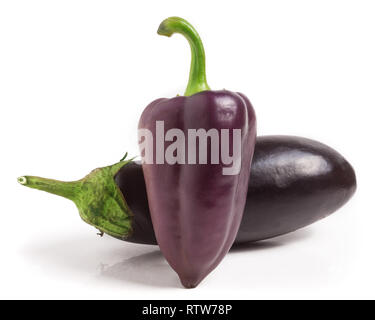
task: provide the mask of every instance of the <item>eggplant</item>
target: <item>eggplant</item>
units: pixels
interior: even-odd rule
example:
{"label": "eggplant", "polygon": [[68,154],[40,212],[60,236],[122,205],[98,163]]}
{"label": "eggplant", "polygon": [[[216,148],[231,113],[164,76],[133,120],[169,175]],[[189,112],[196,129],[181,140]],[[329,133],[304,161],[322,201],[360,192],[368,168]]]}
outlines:
{"label": "eggplant", "polygon": [[[242,221],[234,244],[259,241],[285,234],[307,226],[330,215],[346,203],[356,191],[356,177],[353,168],[345,158],[333,149],[322,143],[302,137],[273,135],[257,137],[252,164],[246,203]],[[157,244],[148,207],[146,188],[141,163],[131,162],[121,168],[115,177],[116,183],[120,189],[130,209],[134,213],[133,224],[134,232],[125,241],[146,244]]]}
{"label": "eggplant", "polygon": [[[234,245],[263,240],[285,234],[307,226],[333,213],[347,202],[356,191],[356,177],[352,166],[335,150],[319,142],[301,137],[276,135],[257,137],[254,155],[250,172],[250,180],[243,217]],[[150,215],[145,184],[141,163],[128,160],[119,162],[111,166],[96,169],[81,180],[70,182],[66,182],[30,176],[19,177],[18,182],[23,185],[65,197],[75,202],[84,221],[100,230],[101,234],[105,233],[122,240],[135,243],[157,245]]]}
{"label": "eggplant", "polygon": [[251,171],[251,180],[247,195],[247,200],[243,218],[239,232],[236,239],[236,243],[252,242],[266,239],[292,232],[309,225],[330,215],[346,203],[352,196],[356,189],[356,177],[354,169],[346,159],[336,151],[325,144],[306,138],[290,136],[266,136],[258,138]]}

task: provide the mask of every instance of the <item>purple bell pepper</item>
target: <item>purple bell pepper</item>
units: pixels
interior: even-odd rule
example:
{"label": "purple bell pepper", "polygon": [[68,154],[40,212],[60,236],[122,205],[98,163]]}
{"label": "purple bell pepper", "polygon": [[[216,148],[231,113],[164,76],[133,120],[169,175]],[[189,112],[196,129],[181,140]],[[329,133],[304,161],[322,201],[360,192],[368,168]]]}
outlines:
{"label": "purple bell pepper", "polygon": [[201,39],[193,27],[186,21],[177,17],[172,17],[162,21],[157,34],[168,36],[178,32],[186,37],[190,44],[192,56],[189,82],[184,96],[179,96],[169,99],[158,99],[148,105],[142,114],[139,123],[139,141],[142,158],[142,166],[144,174],[151,217],[157,240],[161,250],[167,261],[179,276],[182,284],[189,289],[195,287],[220,263],[231,247],[237,234],[244,210],[256,135],[256,120],[254,111],[250,102],[243,94],[226,90],[212,91],[207,84],[205,70],[205,55]]}

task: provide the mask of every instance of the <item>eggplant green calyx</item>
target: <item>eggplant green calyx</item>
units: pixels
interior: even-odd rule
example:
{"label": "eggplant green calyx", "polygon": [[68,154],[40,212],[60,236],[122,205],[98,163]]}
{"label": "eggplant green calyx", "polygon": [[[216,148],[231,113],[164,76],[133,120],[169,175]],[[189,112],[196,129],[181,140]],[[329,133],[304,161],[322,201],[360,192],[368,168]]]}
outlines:
{"label": "eggplant green calyx", "polygon": [[96,169],[91,172],[85,177],[76,181],[67,182],[32,176],[22,176],[16,180],[21,184],[28,187],[44,191],[70,199],[75,203],[79,211],[82,220],[98,229],[101,233],[105,233],[116,238],[124,240],[130,236],[132,232],[132,221],[133,215],[126,203],[124,198],[114,179],[117,172],[125,165],[129,163],[132,159],[124,161],[121,161],[113,165]]}
{"label": "eggplant green calyx", "polygon": [[191,65],[190,70],[189,81],[184,96],[190,96],[201,91],[210,90],[210,88],[207,83],[206,77],[205,60],[205,53],[203,45],[199,35],[190,23],[183,19],[178,17],[171,17],[164,20],[160,25],[157,32],[159,35],[170,36],[175,33],[179,33],[183,35],[188,41],[190,45],[191,51]]}

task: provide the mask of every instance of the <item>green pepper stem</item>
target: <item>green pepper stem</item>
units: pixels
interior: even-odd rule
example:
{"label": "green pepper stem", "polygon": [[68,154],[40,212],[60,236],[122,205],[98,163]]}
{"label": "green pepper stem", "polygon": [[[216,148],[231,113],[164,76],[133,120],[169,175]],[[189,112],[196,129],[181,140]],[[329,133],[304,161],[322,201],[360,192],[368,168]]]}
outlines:
{"label": "green pepper stem", "polygon": [[190,23],[183,19],[178,17],[171,17],[164,20],[160,25],[158,29],[158,34],[170,37],[174,33],[179,33],[183,35],[188,41],[190,45],[191,51],[191,65],[190,70],[189,81],[184,95],[189,96],[201,91],[210,90],[210,88],[207,83],[206,77],[205,62],[205,54],[203,45],[198,33],[197,32]]}
{"label": "green pepper stem", "polygon": [[74,201],[76,196],[79,191],[79,182],[67,182],[50,179],[43,178],[34,176],[22,176],[17,179],[18,182],[23,185],[32,188],[48,192],[57,195],[61,196]]}

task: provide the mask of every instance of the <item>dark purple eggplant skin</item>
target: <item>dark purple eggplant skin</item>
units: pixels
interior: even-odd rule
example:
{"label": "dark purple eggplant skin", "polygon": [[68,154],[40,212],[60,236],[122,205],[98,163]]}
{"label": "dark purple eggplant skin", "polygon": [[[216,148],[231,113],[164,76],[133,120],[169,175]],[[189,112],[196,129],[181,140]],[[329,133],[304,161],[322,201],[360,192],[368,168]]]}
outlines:
{"label": "dark purple eggplant skin", "polygon": [[[352,196],[356,189],[356,177],[353,168],[345,158],[336,151],[324,144],[307,138],[292,136],[271,135],[258,137],[256,143],[252,164],[246,203],[241,224],[234,245],[259,241],[286,234],[307,226],[330,215],[344,205]],[[120,169],[114,179],[122,192],[127,203],[134,215],[133,222],[133,234],[125,241],[143,244],[157,245],[149,210],[145,183],[141,163],[131,162]]]}
{"label": "dark purple eggplant skin", "polygon": [[[188,288],[196,287],[222,260],[233,244],[241,222],[245,205],[256,134],[256,120],[254,110],[249,100],[242,94],[225,90],[209,90],[196,93],[190,96],[180,96],[169,99],[158,99],[148,105],[141,115],[138,128],[152,132],[153,140],[153,163],[142,163],[151,217],[158,244],[164,256],[170,265],[178,274],[183,285]],[[188,130],[217,130],[220,143],[224,142],[220,137],[222,130],[230,131],[229,150],[233,150],[238,145],[242,154],[236,155],[240,164],[239,172],[229,175],[224,175],[223,170],[226,166],[220,157],[219,164],[211,164],[211,147],[219,152],[220,148],[207,143],[207,164],[160,164],[156,163],[157,138],[156,125],[157,121],[163,121],[165,132],[177,128],[188,138]],[[232,135],[235,129],[241,131],[240,141],[233,141]],[[165,142],[165,151],[173,142]],[[196,149],[196,156],[200,155],[203,151]],[[186,150],[185,160],[189,157],[189,151]]]}
{"label": "dark purple eggplant skin", "polygon": [[304,138],[291,136],[265,136],[258,138],[251,170],[251,177],[243,219],[236,240],[237,244],[267,239],[288,233],[304,227],[326,217],[341,207],[349,200],[356,190],[356,177],[353,168],[345,158],[336,151],[326,145],[316,141]]}

